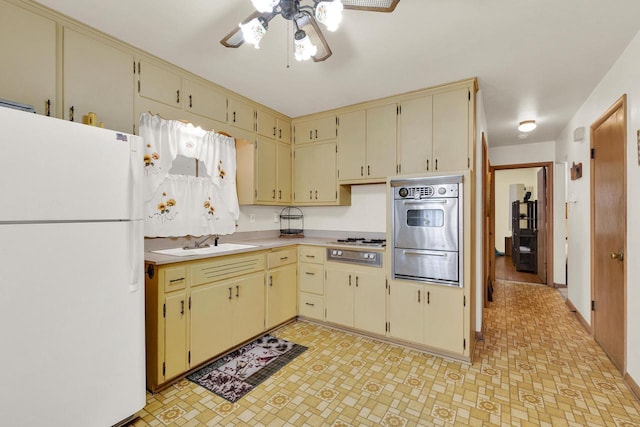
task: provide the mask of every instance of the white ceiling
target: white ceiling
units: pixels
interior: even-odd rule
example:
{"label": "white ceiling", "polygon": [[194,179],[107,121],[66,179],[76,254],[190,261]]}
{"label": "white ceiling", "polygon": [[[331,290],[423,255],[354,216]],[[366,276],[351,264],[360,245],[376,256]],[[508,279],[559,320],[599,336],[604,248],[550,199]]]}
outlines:
{"label": "white ceiling", "polygon": [[[273,19],[259,51],[246,44],[237,49],[225,48],[218,42],[254,10],[249,0],[37,0],[42,4],[294,118],[307,114],[477,76],[484,99],[489,145],[494,146],[554,140],[570,118],[640,29],[640,0],[401,0],[392,14],[346,10],[341,27],[334,33],[324,32],[334,55],[324,62],[296,62],[291,51],[290,24],[279,16]],[[539,127],[524,140],[518,139],[517,121],[535,118]]]}

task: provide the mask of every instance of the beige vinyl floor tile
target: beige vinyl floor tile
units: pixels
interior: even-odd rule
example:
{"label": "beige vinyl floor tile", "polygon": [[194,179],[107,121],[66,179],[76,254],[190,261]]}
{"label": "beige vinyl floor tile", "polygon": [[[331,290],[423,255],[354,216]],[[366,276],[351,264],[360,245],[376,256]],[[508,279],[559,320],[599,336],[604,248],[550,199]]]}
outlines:
{"label": "beige vinyl floor tile", "polygon": [[186,380],[182,380],[155,394],[147,394],[147,404],[131,426],[452,426],[588,426],[640,427],[640,405],[616,369],[599,346],[581,327],[556,290],[542,285],[497,281],[494,292],[494,301],[484,311],[484,340],[476,342],[473,365],[456,362],[366,337],[303,321],[296,321],[273,331],[274,335],[308,347],[305,352],[235,403],[231,403]]}

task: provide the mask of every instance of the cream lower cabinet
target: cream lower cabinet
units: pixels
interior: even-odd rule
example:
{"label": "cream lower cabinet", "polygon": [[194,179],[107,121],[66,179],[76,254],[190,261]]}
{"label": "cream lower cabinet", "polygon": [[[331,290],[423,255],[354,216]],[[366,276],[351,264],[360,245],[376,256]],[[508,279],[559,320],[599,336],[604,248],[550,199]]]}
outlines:
{"label": "cream lower cabinet", "polygon": [[152,278],[148,272],[145,285],[146,303],[146,331],[147,387],[154,392],[164,384],[233,347],[261,334],[265,329],[265,253],[233,255],[166,265],[157,267],[148,265],[146,271],[153,271]]}
{"label": "cream lower cabinet", "polygon": [[462,289],[442,286],[404,282],[391,282],[389,292],[389,336],[411,342],[424,345],[444,352],[462,355],[467,348],[464,326],[465,297]]}
{"label": "cream lower cabinet", "polygon": [[324,320],[324,266],[325,248],[313,246],[300,246],[298,258],[299,262],[298,267],[298,279],[299,291],[298,312],[300,316],[316,320]]}
{"label": "cream lower cabinet", "polygon": [[275,251],[268,254],[268,265],[266,295],[267,300],[266,303],[267,310],[266,315],[266,328],[270,329],[295,317],[297,312],[297,248],[291,247],[284,249]]}
{"label": "cream lower cabinet", "polygon": [[0,55],[2,62],[0,69],[0,98],[6,99],[33,106],[38,114],[55,116],[56,96],[56,23],[52,20],[33,12],[29,11],[5,1],[0,1]]}
{"label": "cream lower cabinet", "polygon": [[325,308],[326,312],[325,321],[381,335],[386,333],[386,279],[383,271],[372,267],[357,267],[335,263],[326,263],[325,268]]}

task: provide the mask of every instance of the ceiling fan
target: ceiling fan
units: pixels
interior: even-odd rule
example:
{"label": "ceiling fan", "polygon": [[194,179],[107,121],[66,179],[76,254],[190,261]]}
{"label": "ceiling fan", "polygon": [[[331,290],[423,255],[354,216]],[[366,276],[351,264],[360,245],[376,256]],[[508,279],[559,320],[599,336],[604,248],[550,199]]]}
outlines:
{"label": "ceiling fan", "polygon": [[319,27],[318,22],[324,24],[329,31],[335,31],[341,21],[343,9],[383,12],[393,12],[400,0],[250,0],[257,10],[242,21],[240,25],[220,41],[225,47],[236,48],[245,42],[252,44],[257,50],[260,41],[266,32],[270,21],[279,14],[285,19],[293,22],[296,30],[294,34],[294,50],[296,59],[300,61],[311,59],[316,62],[324,61],[332,55],[331,51],[326,40]]}

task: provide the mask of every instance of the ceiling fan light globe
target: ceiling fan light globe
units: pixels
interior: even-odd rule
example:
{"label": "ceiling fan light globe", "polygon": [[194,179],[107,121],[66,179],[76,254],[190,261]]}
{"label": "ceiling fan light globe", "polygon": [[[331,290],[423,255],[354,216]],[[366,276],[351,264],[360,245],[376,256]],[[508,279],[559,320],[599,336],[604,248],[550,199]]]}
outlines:
{"label": "ceiling fan light globe", "polygon": [[273,12],[274,7],[278,5],[279,1],[280,0],[251,0],[254,7],[258,12],[263,13],[269,13]]}
{"label": "ceiling fan light globe", "polygon": [[265,27],[257,17],[245,24],[239,24],[243,35],[244,41],[252,45],[257,49],[259,49],[259,44],[266,31]]}
{"label": "ceiling fan light globe", "polygon": [[328,31],[336,31],[342,19],[342,14],[344,7],[341,0],[335,0],[333,1],[321,1],[316,5],[315,12],[315,16],[317,20],[325,25]]}
{"label": "ceiling fan light globe", "polygon": [[304,61],[308,60],[312,57],[317,54],[317,47],[311,43],[311,41],[304,31],[299,30],[295,33],[294,40],[294,47],[295,59],[298,61]]}

